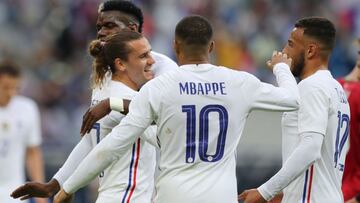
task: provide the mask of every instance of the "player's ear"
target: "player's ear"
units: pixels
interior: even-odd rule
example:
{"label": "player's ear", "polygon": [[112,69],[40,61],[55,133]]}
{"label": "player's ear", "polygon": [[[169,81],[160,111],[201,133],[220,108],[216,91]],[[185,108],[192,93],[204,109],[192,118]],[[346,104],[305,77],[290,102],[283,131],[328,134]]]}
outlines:
{"label": "player's ear", "polygon": [[215,47],[215,43],[216,42],[212,41],[210,43],[209,49],[209,53],[211,53]]}
{"label": "player's ear", "polygon": [[131,31],[138,32],[139,32],[138,27],[138,25],[136,23],[132,23],[128,25],[128,27]]}
{"label": "player's ear", "polygon": [[312,58],[317,54],[320,54],[316,52],[320,52],[319,51],[318,47],[319,48],[316,44],[309,44],[307,48],[306,55],[307,53],[307,58],[311,59]]}
{"label": "player's ear", "polygon": [[126,67],[123,61],[119,58],[115,58],[114,63],[115,69],[121,71],[125,71],[126,69]]}
{"label": "player's ear", "polygon": [[175,39],[174,38],[173,44],[173,48],[176,55],[179,55],[180,51],[180,43]]}

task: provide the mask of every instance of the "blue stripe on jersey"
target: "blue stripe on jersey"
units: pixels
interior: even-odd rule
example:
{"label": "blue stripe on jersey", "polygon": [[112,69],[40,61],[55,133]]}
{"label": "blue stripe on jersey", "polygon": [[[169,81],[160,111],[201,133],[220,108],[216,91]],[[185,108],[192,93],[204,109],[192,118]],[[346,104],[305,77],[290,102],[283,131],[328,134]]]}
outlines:
{"label": "blue stripe on jersey", "polygon": [[305,203],[306,199],[306,191],[307,187],[308,175],[309,170],[307,168],[305,175],[305,179],[303,192],[303,196],[302,203]]}
{"label": "blue stripe on jersey", "polygon": [[126,197],[131,187],[131,183],[132,183],[131,179],[132,175],[132,170],[134,162],[135,151],[136,143],[134,143],[133,146],[132,150],[132,154],[130,166],[129,175],[129,179],[128,186],[122,200],[122,203],[125,203]]}

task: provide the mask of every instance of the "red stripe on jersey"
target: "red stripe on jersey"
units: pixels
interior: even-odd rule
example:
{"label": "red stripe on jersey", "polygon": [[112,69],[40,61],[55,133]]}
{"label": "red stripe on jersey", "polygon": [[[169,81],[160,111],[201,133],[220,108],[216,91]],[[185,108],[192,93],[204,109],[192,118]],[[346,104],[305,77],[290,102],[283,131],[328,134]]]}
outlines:
{"label": "red stripe on jersey", "polygon": [[314,166],[313,164],[310,169],[310,176],[308,192],[307,199],[307,203],[311,203],[310,202],[311,199],[310,199],[312,184],[313,176]]}
{"label": "red stripe on jersey", "polygon": [[136,181],[137,171],[138,165],[140,154],[140,138],[138,138],[137,143],[136,155],[136,159],[134,167],[134,169],[133,183],[129,196],[127,200],[127,203],[129,203],[132,195],[135,189],[136,185]]}

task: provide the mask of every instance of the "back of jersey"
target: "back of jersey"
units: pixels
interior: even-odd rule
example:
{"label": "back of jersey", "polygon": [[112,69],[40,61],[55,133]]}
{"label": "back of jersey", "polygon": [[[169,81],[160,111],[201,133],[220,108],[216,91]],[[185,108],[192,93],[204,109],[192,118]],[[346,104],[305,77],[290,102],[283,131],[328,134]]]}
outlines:
{"label": "back of jersey", "polygon": [[236,165],[235,160],[236,147],[238,143],[247,117],[251,109],[256,107],[280,110],[286,105],[281,103],[282,98],[278,95],[273,95],[279,99],[273,103],[267,103],[271,96],[272,90],[251,75],[243,72],[233,71],[223,67],[219,67],[207,64],[181,66],[179,70],[161,75],[156,81],[152,81],[150,93],[150,103],[156,115],[156,122],[158,126],[158,137],[161,150],[159,167],[160,173],[156,184],[157,194],[155,202],[191,202],[199,202],[216,203],[220,202],[237,203],[237,194],[235,170]]}

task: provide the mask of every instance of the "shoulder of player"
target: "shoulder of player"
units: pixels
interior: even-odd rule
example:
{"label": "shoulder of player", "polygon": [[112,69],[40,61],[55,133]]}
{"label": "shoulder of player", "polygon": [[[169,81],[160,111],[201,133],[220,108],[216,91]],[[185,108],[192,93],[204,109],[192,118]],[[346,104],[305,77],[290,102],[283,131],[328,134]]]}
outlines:
{"label": "shoulder of player", "polygon": [[[329,87],[329,83],[323,80],[319,79],[319,77],[309,77],[299,82],[298,86],[300,94],[300,98],[304,97],[306,95],[322,95],[330,98],[332,94],[331,91],[335,90],[332,85],[330,86]],[[338,88],[336,89],[342,89],[341,83],[335,82],[339,84],[335,86]]]}
{"label": "shoulder of player", "polygon": [[131,99],[139,92],[137,91],[132,89],[123,83],[118,81],[111,81],[110,88],[110,96],[113,97],[117,97],[125,99]]}
{"label": "shoulder of player", "polygon": [[38,108],[37,104],[33,99],[20,95],[18,95],[12,98],[13,102],[12,100],[14,107],[15,105],[17,109],[32,110],[37,110]]}
{"label": "shoulder of player", "polygon": [[241,83],[247,81],[260,81],[256,76],[250,73],[245,71],[235,70],[227,67],[221,66],[217,66],[218,68],[226,74],[230,81],[239,82]]}
{"label": "shoulder of player", "polygon": [[176,64],[172,59],[165,55],[154,51],[151,51],[151,53],[156,63],[164,63],[169,64],[169,63],[171,64],[175,64],[176,66]]}

